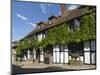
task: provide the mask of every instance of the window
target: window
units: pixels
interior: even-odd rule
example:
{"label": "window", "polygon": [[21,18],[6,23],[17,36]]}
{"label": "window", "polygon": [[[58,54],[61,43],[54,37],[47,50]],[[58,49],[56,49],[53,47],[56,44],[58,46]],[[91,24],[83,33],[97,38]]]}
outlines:
{"label": "window", "polygon": [[52,21],[50,19],[49,24],[52,24]]}
{"label": "window", "polygon": [[46,29],[45,33],[45,37],[49,36],[48,35],[48,31]]}
{"label": "window", "polygon": [[43,37],[42,38],[43,34],[42,33],[38,33],[38,41],[41,41]]}
{"label": "window", "polygon": [[45,36],[45,32],[42,33],[42,37],[44,40]]}
{"label": "window", "polygon": [[91,51],[95,51],[96,50],[95,48],[96,44],[95,46],[95,41],[91,41]]}
{"label": "window", "polygon": [[35,39],[36,41],[37,38],[35,33],[34,36],[33,34],[31,40]]}
{"label": "window", "polygon": [[74,22],[72,21],[70,21],[70,30],[73,31],[74,29]]}
{"label": "window", "polygon": [[74,29],[76,29],[80,27],[80,23],[79,19],[75,19],[74,22]]}
{"label": "window", "polygon": [[41,29],[41,26],[38,26],[39,29]]}
{"label": "window", "polygon": [[60,52],[64,52],[64,45],[59,45]]}
{"label": "window", "polygon": [[29,38],[28,42],[31,43],[31,39]]}
{"label": "window", "polygon": [[80,27],[80,19],[78,17],[77,19],[71,20],[70,23],[70,29],[71,31],[75,30]]}

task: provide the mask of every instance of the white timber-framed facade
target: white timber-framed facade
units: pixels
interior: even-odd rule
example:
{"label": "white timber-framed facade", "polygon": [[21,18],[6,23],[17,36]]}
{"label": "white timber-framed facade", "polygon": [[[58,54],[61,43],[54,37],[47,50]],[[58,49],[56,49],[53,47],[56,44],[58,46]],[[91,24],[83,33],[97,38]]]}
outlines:
{"label": "white timber-framed facade", "polygon": [[[51,64],[49,63],[58,64],[70,64],[70,60],[76,60],[80,62],[78,63],[87,64],[96,64],[96,39],[89,39],[91,40],[83,41],[81,42],[77,44],[78,43],[67,43],[63,45],[59,44],[53,45],[49,45],[45,48],[30,48],[23,51],[25,51],[23,57],[22,55],[22,60],[31,60],[38,61],[38,63],[46,63]],[[61,9],[61,15],[56,17],[56,16],[52,15],[54,16],[49,17],[49,21],[48,22],[44,22],[42,21],[37,24],[38,25],[38,29],[36,29],[31,32],[25,37],[23,38],[27,38],[30,43],[33,38],[34,38],[38,40],[39,41],[40,41],[44,38],[46,38],[48,33],[47,34],[48,29],[53,27],[60,23],[67,22],[67,21],[71,21],[71,23],[69,27],[69,30],[74,31],[72,30],[76,29],[80,27],[80,20],[81,16],[85,16],[83,15],[88,14],[92,12],[95,12],[95,7],[89,11],[89,8],[90,7],[85,7],[74,9],[76,10],[68,11],[69,10],[65,9],[65,5],[62,4],[60,7]],[[88,12],[82,12],[84,11],[88,11]],[[75,56],[78,58],[73,58]],[[23,40],[22,38],[20,41]],[[70,14],[70,18],[69,16]]]}

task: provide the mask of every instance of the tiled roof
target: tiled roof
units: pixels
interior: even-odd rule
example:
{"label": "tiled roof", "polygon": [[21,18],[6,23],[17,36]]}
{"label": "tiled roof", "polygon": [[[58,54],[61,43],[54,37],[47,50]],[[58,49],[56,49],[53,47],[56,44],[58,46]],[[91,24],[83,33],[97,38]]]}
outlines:
{"label": "tiled roof", "polygon": [[27,35],[23,38],[26,38],[34,34],[42,31],[50,28],[58,25],[64,22],[69,21],[73,19],[81,16],[92,12],[96,10],[95,9],[91,10],[88,10],[88,8],[84,8],[82,9],[75,9],[71,10],[64,14],[64,16],[58,16],[60,17],[56,19],[58,20],[54,21],[56,22],[50,25],[48,25],[40,29],[36,29],[32,31]]}
{"label": "tiled roof", "polygon": [[52,15],[52,17],[51,15],[48,19],[56,18],[57,20],[57,16]]}
{"label": "tiled roof", "polygon": [[38,24],[37,22],[37,25],[43,24],[46,25],[46,23],[42,21],[41,20]]}

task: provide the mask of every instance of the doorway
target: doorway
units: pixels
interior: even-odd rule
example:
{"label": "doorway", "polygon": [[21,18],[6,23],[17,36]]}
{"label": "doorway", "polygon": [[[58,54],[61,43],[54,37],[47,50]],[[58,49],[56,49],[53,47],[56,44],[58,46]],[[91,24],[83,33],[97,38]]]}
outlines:
{"label": "doorway", "polygon": [[80,43],[71,43],[68,45],[69,53],[69,60],[73,61],[74,60],[76,62],[78,62],[74,64],[80,64],[80,62],[83,63],[84,57],[84,45],[81,41]]}
{"label": "doorway", "polygon": [[39,63],[40,61],[40,50],[41,49],[37,48],[36,53],[36,61],[37,59]]}

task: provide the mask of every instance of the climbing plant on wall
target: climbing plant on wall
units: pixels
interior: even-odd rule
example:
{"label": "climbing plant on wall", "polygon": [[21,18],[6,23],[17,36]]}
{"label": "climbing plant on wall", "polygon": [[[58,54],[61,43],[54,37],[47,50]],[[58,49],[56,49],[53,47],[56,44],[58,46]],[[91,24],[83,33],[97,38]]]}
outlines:
{"label": "climbing plant on wall", "polygon": [[20,56],[22,53],[22,47],[21,46],[17,46],[16,51],[16,56],[19,57],[20,57]]}
{"label": "climbing plant on wall", "polygon": [[90,13],[92,14],[88,14],[81,17],[81,21],[80,25],[81,23],[80,28],[76,29],[78,30],[72,31],[68,31],[68,28],[69,24],[67,23],[59,24],[61,25],[48,29],[48,37],[45,39],[43,41],[41,45],[45,44],[45,46],[48,44],[53,44],[51,45],[58,44],[62,44],[74,42],[79,43],[77,42],[88,40],[95,39],[96,37],[96,26],[95,13]]}
{"label": "climbing plant on wall", "polygon": [[[72,31],[68,30],[69,24],[70,23],[63,23],[55,27],[48,29],[48,33],[46,38],[45,38],[40,41],[36,40],[37,39],[32,39],[32,40],[31,44],[29,44],[27,39],[24,39],[24,40],[21,45],[21,46],[23,49],[31,47],[41,47],[39,48],[44,47],[45,47],[49,44],[53,45],[58,44],[62,44],[74,42],[78,43],[78,42],[92,39],[96,39],[96,21],[95,17],[96,15],[94,11],[93,13],[92,13],[82,16],[80,21],[81,23],[80,28],[76,29],[78,30]],[[21,52],[19,50],[18,48],[18,52]]]}
{"label": "climbing plant on wall", "polygon": [[38,46],[40,47],[44,47],[49,44],[51,45],[60,44],[65,44],[67,40],[68,42],[69,40],[68,41],[69,37],[68,35],[69,35],[68,29],[68,25],[65,23],[63,23],[63,24],[53,28],[48,29],[48,33],[46,38],[42,39],[43,40],[39,42]]}
{"label": "climbing plant on wall", "polygon": [[20,41],[16,50],[17,55],[20,56],[23,52],[23,50],[25,50],[31,47],[31,45],[28,40],[29,39],[24,39]]}
{"label": "climbing plant on wall", "polygon": [[21,45],[23,49],[27,49],[31,47],[31,44],[28,39],[24,39],[21,41]]}
{"label": "climbing plant on wall", "polygon": [[81,32],[82,34],[81,33],[82,39],[83,40],[96,39],[96,24],[95,13],[91,13],[91,14],[83,16],[81,20]]}
{"label": "climbing plant on wall", "polygon": [[68,25],[65,23],[63,23],[63,24],[56,27],[52,28],[48,30],[48,41],[49,39],[48,43],[51,44],[65,44],[65,42],[69,40],[69,38]]}

